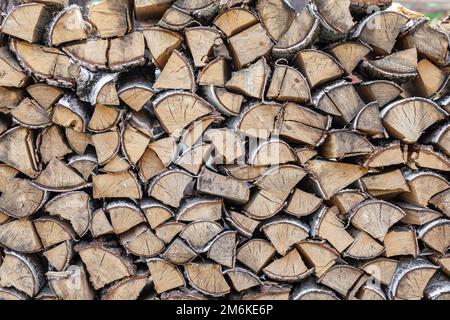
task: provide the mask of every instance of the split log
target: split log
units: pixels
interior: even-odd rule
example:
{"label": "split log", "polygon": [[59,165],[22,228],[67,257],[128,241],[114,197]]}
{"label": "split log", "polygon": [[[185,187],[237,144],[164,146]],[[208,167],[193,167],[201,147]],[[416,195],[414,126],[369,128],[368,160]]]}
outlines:
{"label": "split log", "polygon": [[131,28],[131,8],[127,0],[115,0],[111,1],[103,1],[89,5],[88,8],[88,18],[89,20],[97,30],[99,34],[102,38],[119,37],[124,36]]}

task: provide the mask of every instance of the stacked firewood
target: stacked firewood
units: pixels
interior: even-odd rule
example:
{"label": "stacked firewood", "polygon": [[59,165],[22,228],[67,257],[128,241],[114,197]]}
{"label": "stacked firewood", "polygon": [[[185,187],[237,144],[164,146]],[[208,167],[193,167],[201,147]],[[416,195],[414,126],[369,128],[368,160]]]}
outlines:
{"label": "stacked firewood", "polygon": [[278,0],[106,0],[90,1],[36,0],[13,3],[1,0],[6,11],[0,29],[5,46],[0,48],[0,299],[349,299],[450,299],[450,119],[450,21],[442,21],[432,26],[426,17],[387,0],[314,0],[301,2]]}

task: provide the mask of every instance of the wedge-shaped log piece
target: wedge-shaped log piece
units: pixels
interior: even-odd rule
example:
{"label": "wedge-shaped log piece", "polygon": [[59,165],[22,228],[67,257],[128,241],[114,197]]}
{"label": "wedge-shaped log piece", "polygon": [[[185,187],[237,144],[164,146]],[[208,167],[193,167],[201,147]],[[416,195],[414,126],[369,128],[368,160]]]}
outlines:
{"label": "wedge-shaped log piece", "polygon": [[140,111],[149,100],[155,95],[155,91],[150,84],[140,79],[136,79],[136,80],[128,82],[120,87],[118,91],[118,94],[121,100],[125,102],[130,108],[136,111]]}
{"label": "wedge-shaped log piece", "polygon": [[367,167],[374,168],[379,168],[394,165],[402,164],[406,163],[406,159],[404,159],[402,148],[401,144],[398,141],[387,144],[381,144],[380,146],[376,146],[374,151],[367,157],[363,165]]}
{"label": "wedge-shaped log piece", "polygon": [[68,222],[63,220],[58,217],[48,216],[42,216],[35,220],[34,223],[35,228],[38,235],[41,240],[42,244],[45,249],[51,248],[53,246],[69,240],[76,239],[77,236],[71,226]]}
{"label": "wedge-shaped log piece", "polygon": [[337,264],[329,269],[318,279],[318,283],[325,285],[345,297],[350,290],[359,278],[364,272],[359,269],[350,265],[342,264]]}
{"label": "wedge-shaped log piece", "polygon": [[47,260],[49,264],[57,271],[63,271],[67,269],[73,257],[73,250],[71,241],[65,241],[43,252],[43,254]]}
{"label": "wedge-shaped log piece", "polygon": [[310,85],[311,89],[343,76],[345,72],[342,66],[330,55],[322,51],[311,49],[307,49],[299,52],[296,56],[294,62],[296,65],[306,77]]}
{"label": "wedge-shaped log piece", "polygon": [[283,119],[281,127],[280,135],[287,140],[294,143],[305,143],[312,146],[318,146],[324,141],[327,131],[331,124],[331,118],[320,114],[312,110],[305,107],[299,106],[293,103],[288,103],[284,108]]}
{"label": "wedge-shaped log piece", "polygon": [[365,105],[365,104],[357,93],[356,89],[352,84],[345,81],[338,81],[325,87],[313,96],[313,103],[316,108],[334,116],[338,118],[339,121],[346,124],[351,122],[351,121],[360,111]]}
{"label": "wedge-shaped log piece", "polygon": [[76,80],[81,72],[81,68],[70,60],[63,52],[55,48],[51,48],[16,40],[12,40],[10,44],[11,49],[16,55],[19,62],[25,70],[37,77],[37,78],[46,82],[51,85],[56,85],[70,88],[75,86]]}
{"label": "wedge-shaped log piece", "polygon": [[69,220],[76,233],[81,237],[87,232],[91,218],[92,206],[91,200],[88,194],[83,191],[75,191],[58,195],[50,200],[45,207],[45,211],[52,215],[56,215],[64,219]]}
{"label": "wedge-shaped log piece", "polygon": [[73,169],[60,160],[54,158],[49,162],[47,166],[39,175],[33,183],[40,188],[44,190],[58,192],[70,191],[80,189],[90,185]]}
{"label": "wedge-shaped log piece", "polygon": [[186,12],[199,19],[203,19],[207,21],[211,20],[212,18],[217,12],[219,8],[219,4],[213,0],[193,0],[195,1],[187,0],[176,0],[173,6],[174,7]]}
{"label": "wedge-shaped log piece", "polygon": [[384,79],[399,82],[401,83],[414,78],[417,76],[417,50],[414,48],[396,52],[388,56],[375,60],[370,60],[364,59],[360,67],[363,72],[378,79]]}
{"label": "wedge-shaped log piece", "polygon": [[418,77],[414,81],[414,88],[418,91],[420,96],[427,98],[435,96],[442,88],[445,83],[447,78],[444,72],[442,71],[431,62],[426,59],[422,59],[417,66]]}
{"label": "wedge-shaped log piece", "polygon": [[179,237],[185,240],[189,246],[191,246],[196,252],[200,252],[205,251],[205,247],[211,239],[212,239],[216,236],[223,230],[222,226],[218,223],[213,221],[206,221],[198,220],[190,223],[183,229],[179,235]]}
{"label": "wedge-shaped log piece", "polygon": [[297,103],[305,103],[309,101],[311,97],[308,82],[299,71],[292,67],[281,65],[276,65],[271,80],[266,96],[269,99],[281,102],[289,101]]}
{"label": "wedge-shaped log piece", "polygon": [[367,200],[355,206],[352,210],[350,218],[351,224],[358,229],[364,231],[376,239],[382,241],[384,238],[390,227],[402,219],[405,215],[404,211],[392,204],[381,200]]}
{"label": "wedge-shaped log piece", "polygon": [[39,152],[41,157],[41,161],[45,163],[49,162],[51,159],[55,158],[62,159],[66,155],[71,153],[74,151],[66,144],[62,131],[61,133],[60,127],[56,125],[51,126],[43,131],[40,137]]}
{"label": "wedge-shaped log piece", "polygon": [[360,269],[364,270],[367,274],[371,276],[385,286],[390,284],[395,272],[398,265],[398,261],[397,260],[381,257],[367,262],[360,266]]}
{"label": "wedge-shaped log piece", "polygon": [[[0,86],[0,112],[7,114],[9,111],[19,104],[19,102],[23,100],[23,96],[24,94],[23,90],[15,88],[12,88]],[[1,57],[0,59],[0,64],[1,62]],[[0,68],[1,70],[1,65]]]}
{"label": "wedge-shaped log piece", "polygon": [[192,67],[190,63],[184,55],[184,54],[177,50],[174,50],[153,86],[156,89],[176,89],[194,91],[196,87],[196,83]]}
{"label": "wedge-shaped log piece", "polygon": [[144,37],[142,33],[137,31],[128,34],[120,38],[115,38],[110,40],[110,44],[107,57],[108,61],[108,66],[110,70],[116,71],[120,71],[132,67],[143,65],[145,62],[145,42]]}
{"label": "wedge-shaped log piece", "polygon": [[216,29],[200,26],[202,27],[194,27],[185,29],[186,44],[193,58],[194,62],[194,66],[197,68],[205,66],[208,62],[209,58],[212,53],[214,48],[223,44],[221,37],[221,33]]}
{"label": "wedge-shaped log piece", "polygon": [[294,248],[288,253],[283,257],[274,261],[263,269],[264,274],[269,278],[281,282],[298,282],[311,274],[315,269],[308,269],[305,265],[298,251]]}
{"label": "wedge-shaped log piece", "polygon": [[[122,131],[121,136],[121,142],[122,152],[126,157],[131,164],[134,165],[138,162],[143,155],[148,145],[154,151],[155,151],[161,160],[165,160],[157,150],[156,145],[153,149],[151,144],[149,145],[151,138],[141,131],[137,129],[131,125],[127,125]],[[158,140],[158,142],[163,145],[166,145],[165,141]],[[170,142],[168,145],[170,146]]]}
{"label": "wedge-shaped log piece", "polygon": [[50,288],[59,299],[64,300],[94,300],[95,292],[89,282],[87,274],[83,265],[81,263],[78,265],[70,265],[66,271],[56,272],[52,271],[46,273]]}
{"label": "wedge-shaped log piece", "polygon": [[190,222],[198,220],[203,220],[216,221],[221,219],[222,215],[222,209],[223,203],[222,199],[216,198],[208,198],[196,197],[194,198],[190,198],[185,200],[180,208],[176,218],[178,222],[179,221],[186,221]]}
{"label": "wedge-shaped log piece", "polygon": [[56,46],[65,43],[73,41],[82,40],[86,39],[88,35],[87,30],[88,28],[83,19],[82,13],[78,5],[71,5],[58,13],[53,19],[51,23],[50,28],[48,39],[48,44],[51,46]]}
{"label": "wedge-shaped log piece", "polygon": [[64,45],[62,49],[68,56],[82,66],[92,71],[96,71],[99,69],[107,69],[108,63],[108,49],[110,44],[109,40],[101,39],[88,39],[88,40],[72,43]]}
{"label": "wedge-shaped log piece", "polygon": [[88,145],[93,144],[92,141],[92,135],[88,133],[75,131],[73,128],[69,127],[68,126],[65,130],[65,135],[68,143],[71,149],[77,153],[78,155],[82,155],[85,154],[86,148],[87,150]]}
{"label": "wedge-shaped log piece", "polygon": [[96,209],[92,214],[90,225],[90,231],[93,237],[95,238],[104,235],[109,234],[113,234],[114,232],[113,228],[105,213],[103,209]]}
{"label": "wedge-shaped log piece", "polygon": [[155,232],[158,237],[166,243],[170,243],[175,236],[179,233],[185,228],[185,224],[175,221],[171,221],[160,225],[155,228]]}
{"label": "wedge-shaped log piece", "polygon": [[352,208],[363,201],[368,198],[368,195],[363,192],[359,190],[351,189],[345,189],[336,193],[330,200],[333,205],[337,206],[339,210],[341,215],[344,215],[349,212]]}
{"label": "wedge-shaped log piece", "polygon": [[[139,176],[142,181],[146,182],[156,176],[168,170],[156,153],[154,151],[147,147],[138,163],[137,167],[139,168]],[[127,163],[129,161],[124,161]]]}
{"label": "wedge-shaped log piece", "polygon": [[220,56],[208,63],[199,73],[197,79],[198,84],[202,86],[208,86],[210,85],[220,87],[224,87],[226,82],[230,79],[230,72],[226,57]]}
{"label": "wedge-shaped log piece", "polygon": [[392,280],[388,288],[388,292],[389,298],[399,300],[418,300],[422,299],[424,290],[430,280],[435,273],[438,267],[424,259],[421,258],[417,259],[407,259],[401,260],[396,270]]}
{"label": "wedge-shaped log piece", "polygon": [[111,131],[101,133],[92,135],[92,143],[95,148],[96,154],[98,160],[99,166],[107,163],[113,159],[119,151],[120,145],[121,147],[120,135],[116,128],[112,128],[114,129]]}
{"label": "wedge-shaped log piece", "polygon": [[417,257],[419,253],[419,248],[416,236],[416,232],[411,228],[398,226],[391,229],[386,235],[383,242],[385,249],[385,255],[388,257],[398,256],[402,255],[403,256],[410,255],[414,257]]}
{"label": "wedge-shaped log piece", "polygon": [[345,230],[344,224],[337,216],[339,212],[337,207],[328,208],[324,206],[313,215],[311,221],[311,235],[314,237],[321,238],[327,240],[335,249],[342,253],[347,247],[351,245],[354,240],[352,236]]}
{"label": "wedge-shaped log piece", "polygon": [[261,99],[263,98],[265,89],[270,73],[270,68],[267,63],[266,59],[263,57],[256,62],[252,64],[246,68],[233,72],[230,80],[225,83],[225,88],[231,91],[236,92],[248,96]]}
{"label": "wedge-shaped log piece", "polygon": [[77,95],[70,94],[66,94],[58,101],[53,110],[52,122],[61,126],[68,128],[73,128],[74,131],[79,132],[85,132],[85,130],[89,121],[89,106],[85,103],[78,99]]}
{"label": "wedge-shaped log piece", "polygon": [[339,61],[344,68],[347,73],[351,74],[356,67],[363,58],[367,56],[372,49],[367,45],[361,42],[341,42],[333,45],[328,49],[333,56]]}
{"label": "wedge-shaped log piece", "polygon": [[437,219],[421,227],[418,231],[418,238],[428,247],[439,252],[439,253],[444,254],[450,246],[450,239],[449,235],[450,229],[450,221],[446,219]]}
{"label": "wedge-shaped log piece", "polygon": [[32,297],[36,296],[44,284],[43,268],[39,261],[33,256],[22,254],[7,250],[0,268],[0,286],[8,288],[11,287],[15,288],[20,291],[25,293],[29,296]]}
{"label": "wedge-shaped log piece", "polygon": [[409,20],[408,17],[400,13],[391,11],[379,11],[365,18],[359,25],[355,35],[360,38],[363,42],[371,46],[377,54],[381,54],[383,55],[390,54],[395,45],[397,37],[404,26]]}
{"label": "wedge-shaped log piece", "polygon": [[32,132],[25,128],[18,126],[3,133],[0,137],[0,161],[18,170],[28,176],[33,178],[39,175],[34,147]]}
{"label": "wedge-shaped log piece", "polygon": [[201,117],[209,114],[213,112],[214,108],[197,95],[185,92],[171,91],[160,96],[153,102],[155,113],[164,129],[169,133],[176,136],[180,135],[182,129]]}
{"label": "wedge-shaped log piece", "polygon": [[215,150],[216,160],[223,164],[233,164],[237,160],[242,159],[245,153],[244,143],[241,138],[234,130],[223,128],[217,129],[208,129],[203,135],[203,141],[210,142]]}
{"label": "wedge-shaped log piece", "polygon": [[102,73],[88,73],[88,76],[84,79],[78,82],[77,94],[80,100],[88,102],[92,105],[98,104],[102,104],[114,106],[118,106],[120,103],[116,88],[116,81],[119,74],[111,73]]}
{"label": "wedge-shaped log piece", "polygon": [[120,234],[145,221],[144,215],[136,205],[132,202],[123,200],[115,201],[109,203],[104,206],[105,211],[108,213],[110,219],[109,220],[113,229],[116,234]]}
{"label": "wedge-shaped log piece", "polygon": [[320,154],[327,159],[339,159],[373,153],[373,148],[369,141],[363,137],[354,132],[346,130],[333,130],[328,133],[326,138],[324,142],[321,146],[319,150]]}
{"label": "wedge-shaped log piece", "polygon": [[275,248],[271,245],[268,241],[259,239],[252,239],[239,247],[237,253],[237,260],[249,268],[258,275],[264,267],[270,263],[276,252]]}
{"label": "wedge-shaped log piece", "polygon": [[253,62],[259,58],[268,55],[274,44],[266,32],[261,22],[250,27],[239,33],[232,36],[228,39],[230,52],[233,58],[233,62],[236,68],[240,69]]}
{"label": "wedge-shaped log piece", "polygon": [[405,202],[399,202],[395,204],[401,208],[401,209],[405,211],[406,215],[402,220],[402,222],[411,225],[415,225],[422,226],[434,220],[441,218],[440,212],[433,210],[429,208],[413,205]]}
{"label": "wedge-shaped log piece", "polygon": [[164,242],[157,237],[146,225],[141,224],[121,234],[120,239],[121,243],[128,253],[141,257],[152,257],[162,252],[165,247]]}
{"label": "wedge-shaped log piece", "polygon": [[323,199],[328,199],[344,188],[360,178],[366,174],[368,170],[366,168],[356,165],[331,161],[317,160],[311,160],[306,164],[306,168],[313,180],[316,191]]}
{"label": "wedge-shaped log piece", "polygon": [[156,201],[149,199],[145,199],[141,202],[140,207],[144,214],[151,228],[154,229],[166,221],[174,217],[174,213],[166,206]]}
{"label": "wedge-shaped log piece", "polygon": [[384,128],[381,120],[379,106],[377,102],[371,102],[361,109],[356,116],[353,121],[351,126],[352,130],[365,134],[374,136],[377,135],[381,135],[385,133]]}
{"label": "wedge-shaped log piece", "polygon": [[426,207],[430,199],[435,195],[449,188],[450,186],[448,181],[442,176],[436,173],[429,171],[420,171],[404,170],[403,174],[408,185],[410,189],[410,192],[404,193],[399,197],[409,203],[411,203],[420,206]]}
{"label": "wedge-shaped log piece", "polygon": [[368,175],[360,179],[360,183],[363,189],[369,194],[375,197],[387,199],[392,198],[403,192],[410,192],[408,185],[405,180],[401,171],[399,170],[395,170],[393,171],[386,171],[383,173],[378,174]]}
{"label": "wedge-shaped log piece", "polygon": [[442,154],[438,152],[433,150],[434,149],[430,146],[421,145],[417,145],[413,147],[412,151],[409,156],[408,163],[414,167],[426,168],[434,170],[443,171],[450,171],[450,162],[449,158]]}
{"label": "wedge-shaped log piece", "polygon": [[298,242],[305,239],[309,236],[309,227],[302,222],[291,218],[279,218],[265,223],[261,226],[261,230],[271,242],[277,251],[280,255],[285,256],[291,247]]}
{"label": "wedge-shaped log piece", "polygon": [[258,277],[247,269],[236,267],[238,268],[228,269],[223,272],[230,279],[232,287],[237,291],[241,292],[247,289],[261,285],[261,282]]}
{"label": "wedge-shaped log piece", "polygon": [[179,270],[177,266],[173,265],[162,259],[158,258],[153,258],[148,260],[147,261],[147,265],[150,272],[153,283],[155,289],[158,294],[180,287],[184,287],[186,283],[182,274]]}
{"label": "wedge-shaped log piece", "polygon": [[231,177],[218,174],[204,167],[200,173],[197,180],[196,187],[197,190],[202,193],[214,196],[219,196],[232,202],[240,204],[246,203],[249,199],[250,195],[250,188],[248,184]]}
{"label": "wedge-shaped log piece", "polygon": [[181,31],[190,26],[197,25],[196,20],[191,16],[187,13],[175,7],[171,7],[167,9],[162,17],[158,22],[158,26],[174,31]]}
{"label": "wedge-shaped log piece", "polygon": [[287,213],[296,217],[306,216],[312,213],[318,209],[322,203],[323,200],[310,193],[304,191],[296,188],[290,197],[287,202],[287,206],[283,210]]}
{"label": "wedge-shaped log piece", "polygon": [[165,261],[178,265],[182,265],[187,263],[193,260],[198,254],[188,245],[180,239],[177,238],[169,245],[161,256]]}
{"label": "wedge-shaped log piece", "polygon": [[185,270],[186,276],[191,286],[203,293],[212,296],[219,297],[229,293],[230,289],[223,275],[222,276],[221,266],[217,264],[205,263],[190,263],[185,266]]}
{"label": "wedge-shaped log piece", "polygon": [[292,300],[340,300],[336,295],[333,290],[328,289],[327,287],[317,284],[311,277],[306,280],[302,282],[296,287],[293,290],[291,297]]}
{"label": "wedge-shaped log piece", "polygon": [[385,80],[375,80],[373,81],[368,81],[360,83],[356,88],[358,93],[361,97],[366,103],[377,102],[379,106],[383,106],[390,102],[399,96],[404,90],[396,83]]}
{"label": "wedge-shaped log piece", "polygon": [[[21,88],[27,84],[29,79],[17,61],[11,53],[5,46],[0,49],[0,70],[3,75],[0,80],[0,84],[1,86]],[[19,92],[6,89],[2,88],[3,93],[7,98],[9,95],[11,104],[16,104],[19,100]],[[11,106],[5,106],[7,108]]]}
{"label": "wedge-shaped log piece", "polygon": [[232,36],[258,23],[257,17],[250,11],[244,8],[234,7],[224,11],[218,15],[216,17],[212,23],[224,33],[228,37]]}
{"label": "wedge-shaped log piece", "polygon": [[152,60],[159,69],[163,69],[174,49],[178,48],[181,43],[181,37],[178,33],[167,30],[162,28],[156,27],[151,27],[144,30],[143,34],[146,40],[147,46],[152,56]]}
{"label": "wedge-shaped log piece", "polygon": [[322,276],[326,271],[334,265],[339,257],[339,253],[333,248],[324,241],[308,240],[301,240],[296,246],[308,267],[313,268],[314,266],[315,274],[318,277]]}
{"label": "wedge-shaped log piece", "polygon": [[207,257],[212,260],[220,264],[225,267],[234,268],[235,264],[236,255],[237,231],[225,231],[218,235],[208,244],[208,248]]}
{"label": "wedge-shaped log piece", "polygon": [[249,164],[256,166],[266,166],[284,164],[297,161],[297,159],[295,154],[291,147],[285,142],[281,140],[274,139],[261,143],[249,156]]}
{"label": "wedge-shaped log piece", "polygon": [[142,199],[142,192],[140,184],[135,174],[131,171],[125,171],[120,173],[116,173],[100,174],[92,177],[93,191],[93,199],[108,198],[115,198],[126,197],[134,199]]}
{"label": "wedge-shaped log piece", "polygon": [[289,27],[272,49],[272,54],[277,57],[288,58],[292,57],[298,50],[301,50],[309,47],[319,34],[319,20],[316,15],[309,10],[305,8],[301,12],[296,14]]}
{"label": "wedge-shaped log piece", "polygon": [[446,190],[437,194],[430,199],[428,203],[432,205],[443,213],[448,217],[450,217],[450,190]]}
{"label": "wedge-shaped log piece", "polygon": [[232,226],[242,235],[248,238],[251,238],[253,233],[258,225],[259,225],[259,221],[250,218],[245,215],[235,211],[231,210],[225,210],[225,218],[227,222],[228,223]]}
{"label": "wedge-shaped log piece", "polygon": [[119,37],[124,36],[131,28],[131,8],[128,1],[124,0],[113,0],[111,1],[106,1],[96,2],[88,6],[88,19],[95,27],[102,38]]}
{"label": "wedge-shaped log piece", "polygon": [[12,220],[1,225],[0,226],[0,243],[2,247],[10,249],[16,251],[26,253],[31,253],[40,251],[42,248],[42,244],[40,239],[35,229],[32,221],[24,219],[25,220]]}
{"label": "wedge-shaped log piece", "polygon": [[185,194],[189,192],[190,186],[194,178],[189,174],[183,171],[179,170],[169,170],[153,178],[149,185],[148,190],[148,195],[172,207],[179,207],[181,201],[185,195]]}
{"label": "wedge-shaped log piece", "polygon": [[123,110],[116,108],[113,106],[107,106],[103,104],[95,104],[94,112],[91,117],[87,126],[87,129],[92,132],[97,133],[105,132],[114,128],[122,117],[123,115]]}
{"label": "wedge-shaped log piece", "polygon": [[274,41],[278,41],[285,33],[291,24],[295,16],[295,11],[289,4],[284,1],[280,0],[273,1],[265,0],[259,0],[256,5],[257,12],[262,24],[266,29],[268,34]]}
{"label": "wedge-shaped log piece", "polygon": [[34,185],[29,180],[17,178],[11,178],[7,180],[7,186],[0,198],[0,212],[9,216],[16,218],[24,218],[37,212],[42,206],[46,200],[48,195],[46,192],[38,188]]}
{"label": "wedge-shaped log piece", "polygon": [[390,134],[408,144],[415,143],[426,129],[435,123],[446,118],[449,114],[438,106],[438,105],[431,101],[423,98],[408,98],[393,103],[384,108],[381,113],[382,120],[385,127]]}
{"label": "wedge-shaped log piece", "polygon": [[435,63],[440,66],[444,65],[448,63],[448,50],[449,32],[447,34],[438,28],[431,26],[425,18],[424,21],[408,32],[403,38],[403,44],[408,48],[416,48],[423,55]]}
{"label": "wedge-shaped log piece", "polygon": [[[50,13],[44,4],[32,3],[14,6],[5,18],[1,27],[1,32],[29,42],[38,42],[40,41],[45,30],[46,25],[50,19]],[[25,24],[21,23],[25,21],[27,22]]]}
{"label": "wedge-shaped log piece", "polygon": [[282,110],[282,106],[278,104],[272,103],[256,103],[245,108],[243,112],[241,113],[237,127],[243,134],[253,137],[267,140],[277,126],[276,121]]}
{"label": "wedge-shaped log piece", "polygon": [[148,284],[149,280],[148,274],[144,274],[137,275],[128,277],[118,281],[104,291],[101,298],[103,300],[137,300],[145,286]]}
{"label": "wedge-shaped log piece", "polygon": [[109,248],[97,242],[83,243],[83,242],[76,245],[74,249],[80,256],[88,271],[90,281],[95,289],[101,289],[106,285],[114,281],[119,280],[128,276],[133,276],[136,272],[136,267],[129,258],[123,255],[116,249]]}
{"label": "wedge-shaped log piece", "polygon": [[444,122],[444,123],[434,130],[429,136],[425,138],[425,142],[427,143],[431,143],[436,146],[440,149],[448,156],[450,156],[450,124],[446,122]]}
{"label": "wedge-shaped log piece", "polygon": [[350,0],[338,1],[340,0],[314,0],[313,2],[315,6],[314,8],[317,12],[320,19],[322,30],[321,28],[322,37],[326,39],[329,38],[340,38],[346,35],[353,27],[355,23],[354,22],[350,12]]}
{"label": "wedge-shaped log piece", "polygon": [[343,254],[344,257],[349,257],[355,259],[361,260],[362,259],[366,260],[368,259],[372,259],[382,254],[385,248],[375,240],[369,235],[363,231],[357,230],[351,230],[351,234],[354,238],[353,242],[346,250]]}

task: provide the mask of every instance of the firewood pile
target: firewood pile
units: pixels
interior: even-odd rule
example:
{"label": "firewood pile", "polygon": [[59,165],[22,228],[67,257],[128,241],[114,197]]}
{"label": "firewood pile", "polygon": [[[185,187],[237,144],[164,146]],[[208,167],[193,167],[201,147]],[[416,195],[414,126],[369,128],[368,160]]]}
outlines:
{"label": "firewood pile", "polygon": [[102,0],[70,5],[68,0],[23,0],[5,12],[0,30],[5,46],[0,49],[0,299],[285,299],[300,300],[323,299],[361,300],[450,299],[450,121],[450,20],[431,25],[426,17],[387,0],[312,0],[303,7],[281,0]]}

